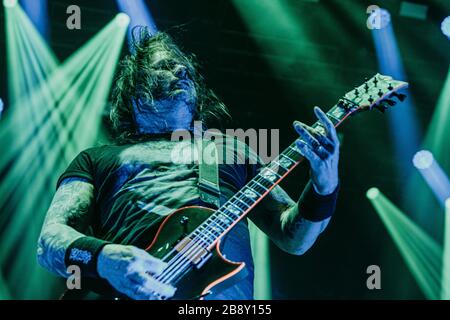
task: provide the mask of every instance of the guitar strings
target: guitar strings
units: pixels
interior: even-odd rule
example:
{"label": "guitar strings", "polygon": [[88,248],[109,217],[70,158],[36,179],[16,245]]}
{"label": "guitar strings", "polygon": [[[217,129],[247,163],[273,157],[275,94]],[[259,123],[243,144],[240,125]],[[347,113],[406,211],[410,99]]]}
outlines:
{"label": "guitar strings", "polygon": [[[189,259],[194,257],[200,253],[201,253],[201,250],[207,250],[208,245],[212,238],[208,235],[200,234],[196,234],[196,229],[192,234],[186,237],[191,237],[193,233],[194,235],[188,245],[187,245],[181,250],[168,262],[169,266],[165,269],[163,274],[157,278],[166,278],[171,276],[174,268],[177,268],[174,272],[177,272],[180,263],[182,263],[181,269],[185,266],[185,262],[189,263],[191,262]],[[162,260],[166,259],[171,255],[175,249],[172,249]],[[209,232],[204,225],[203,230]],[[214,237],[217,236],[212,233],[209,233]],[[192,251],[192,250],[200,249],[197,251]],[[205,222],[211,219],[209,218]],[[213,237],[213,243],[215,240]],[[215,224],[217,225],[217,221]],[[164,281],[167,279],[163,279]]]}
{"label": "guitar strings", "polygon": [[[190,243],[194,242],[189,248],[181,250],[169,263],[171,266],[164,271],[166,274],[161,278],[164,281],[170,280],[177,276],[177,271],[183,271],[185,267],[191,263],[192,258],[199,254],[203,250],[208,249],[201,246],[201,244],[194,240],[203,240],[204,244],[208,244],[208,240],[210,241],[211,239],[209,235],[197,234]],[[216,226],[221,225],[221,223],[213,220],[212,218],[212,223]],[[218,236],[211,232],[210,233],[213,237],[214,241],[218,240],[214,238]],[[235,198],[238,194],[243,193],[240,191],[232,198]],[[210,232],[205,227],[204,226],[204,231]],[[225,213],[219,210],[215,212]],[[243,210],[247,210],[244,208],[238,207]],[[197,251],[194,249],[201,249]],[[205,222],[211,219],[209,218]],[[228,228],[224,228],[224,232],[225,230]]]}
{"label": "guitar strings", "polygon": [[[184,271],[187,266],[191,263],[191,259],[202,252],[205,248],[196,240],[200,240],[206,244],[207,244],[209,239],[210,241],[209,235],[205,235],[199,234],[194,237],[189,244],[174,256],[168,263],[169,265],[157,279],[163,282],[169,282],[176,278],[179,271]],[[294,156],[299,152],[291,147],[284,152],[293,162],[298,162],[289,156]],[[272,165],[278,162],[278,166],[280,166],[286,170],[279,162],[279,157],[277,162],[276,160],[269,165],[270,166],[264,167],[269,169],[277,175],[278,175],[273,169]],[[232,198],[236,197],[236,199],[241,200],[238,195],[242,193],[241,196],[244,194],[240,191]],[[262,178],[261,176],[256,179],[249,182],[252,183],[257,182],[263,182],[262,180],[258,181],[258,178]],[[174,250],[173,248],[163,259],[168,257]],[[219,225],[220,227],[220,222],[214,222],[215,226]],[[240,209],[246,210],[249,208],[242,208],[238,205]],[[240,201],[246,205],[248,205],[245,201]],[[264,187],[262,187],[267,190],[269,188]],[[215,237],[214,233],[210,233]],[[280,178],[283,176],[279,176]],[[207,232],[209,231],[205,229]]]}
{"label": "guitar strings", "polygon": [[[176,249],[172,249],[172,250],[168,252],[164,258],[161,258],[164,260],[168,258],[168,256],[172,254]],[[248,183],[255,183],[264,189],[264,192],[268,189],[263,186],[256,181],[251,181]],[[297,160],[290,158],[289,155],[284,155],[288,157],[292,163],[295,163]],[[290,152],[292,152],[292,148],[288,148],[283,154]],[[256,188],[252,187],[252,189],[256,191]],[[242,191],[239,191],[236,195],[240,193],[242,193]],[[295,154],[291,154],[291,156],[296,154],[294,153]],[[283,167],[281,164],[279,165],[282,167]],[[294,150],[296,153],[298,152]],[[220,208],[218,211],[220,212]],[[238,207],[241,209],[243,208]],[[258,191],[257,193],[259,194]],[[224,213],[226,212],[221,212]],[[197,236],[196,238],[198,239]]]}
{"label": "guitar strings", "polygon": [[[175,262],[170,261],[171,267],[165,270],[166,274],[163,279],[164,281],[168,280],[170,281],[177,276],[177,271],[183,271],[185,267],[191,263],[192,258],[202,252],[200,251],[191,251],[186,253],[187,250],[180,251],[181,255],[179,258],[176,255],[175,259],[178,258]],[[210,241],[211,239],[209,235],[205,235],[199,234],[194,237],[193,240],[201,239],[202,240],[206,239],[206,243],[203,244],[208,244],[208,240]],[[229,228],[221,222],[212,220],[212,223],[216,226],[222,226],[223,230],[222,232]],[[201,244],[196,241],[194,241],[195,243],[190,247],[195,250],[200,247]],[[203,227],[205,231],[209,232],[213,237],[219,237],[221,234],[217,235],[211,232],[205,227]],[[244,195],[242,191],[239,191],[233,198],[239,199],[240,196]],[[245,211],[251,206],[244,202],[247,208],[243,208],[238,205],[238,208]],[[205,250],[207,248],[201,247],[201,250]],[[225,213],[219,210],[215,212]],[[214,239],[213,243],[218,239]],[[171,272],[174,268],[177,269]],[[181,263],[181,266],[178,265]],[[208,237],[207,239],[204,237]]]}
{"label": "guitar strings", "polygon": [[[185,270],[185,268],[191,264],[191,259],[202,252],[200,251],[205,249],[200,243],[194,240],[202,240],[202,242],[206,241],[204,244],[208,244],[207,243],[207,240],[211,240],[210,238],[206,239],[206,236],[201,234],[195,236],[188,246],[176,254],[168,263],[169,265],[157,279],[163,282],[169,282],[176,278],[179,272]],[[298,161],[293,159],[290,156],[298,155],[298,151],[291,146],[284,152],[294,163]],[[277,175],[279,175],[273,170],[272,165],[277,162],[276,160],[269,165],[270,166],[264,167],[269,169]],[[264,178],[260,176],[250,182],[263,182],[262,180],[258,181],[259,178]],[[237,199],[240,200],[238,195],[243,191],[239,191],[233,198],[237,196]],[[288,170],[281,165],[278,161],[278,165],[287,170]],[[168,253],[165,257],[166,258],[172,253]],[[238,205],[240,209],[247,210],[244,208],[242,208]],[[265,190],[271,189],[263,187]],[[200,249],[197,252],[196,249]],[[243,203],[247,205],[244,201]],[[211,234],[215,236],[212,232]],[[170,251],[173,252],[174,249]]]}
{"label": "guitar strings", "polygon": [[[209,235],[196,234],[191,241],[192,245],[186,246],[187,248],[180,251],[169,263],[171,266],[165,270],[166,274],[163,280],[166,281],[169,276],[169,280],[176,276],[176,274],[179,270],[183,271],[183,267],[184,268],[191,263],[192,258],[199,254],[203,250],[207,250],[208,243],[211,239]],[[210,216],[205,222],[209,220],[216,226],[222,226],[224,232],[227,228],[221,221],[214,221]],[[212,245],[217,239],[213,238],[219,236],[209,231],[206,226],[203,226],[204,231],[209,232],[213,237]],[[201,240],[207,247],[203,247],[197,240]],[[200,250],[191,252],[193,251],[190,249],[200,249]],[[225,213],[219,210],[216,212]],[[245,210],[245,208],[238,207],[241,209]],[[235,196],[242,192],[238,192]],[[174,272],[170,272],[175,268]],[[183,265],[179,266],[180,262]],[[195,230],[193,233],[195,234]]]}
{"label": "guitar strings", "polygon": [[[174,265],[172,264],[178,262],[175,260],[174,262],[174,259],[181,258],[185,258],[186,256],[186,251],[187,251],[193,246],[198,246],[199,242],[195,240],[201,240],[204,244],[208,244],[208,239],[210,242],[211,238],[207,235],[197,234],[195,234],[195,230],[193,233],[195,235],[192,239],[189,246],[186,246],[186,248],[179,252],[181,254],[177,254],[169,263],[173,269]],[[222,226],[225,231],[228,227],[222,222],[216,220],[215,222],[210,216],[205,222],[209,221],[207,220],[213,220],[210,222],[213,222],[215,226]],[[175,249],[173,249],[162,259],[164,260],[167,258],[172,254]],[[219,209],[216,213],[218,212],[227,214],[223,211]],[[213,237],[217,237],[218,236],[211,232],[210,233]],[[170,271],[170,268],[166,268],[165,272]],[[239,191],[234,197],[243,192]],[[238,206],[239,209],[245,210],[247,208],[242,208]],[[204,230],[208,232],[208,229],[204,226]],[[194,255],[200,253],[198,252],[193,252]],[[202,249],[207,249],[204,247],[202,247]],[[214,239],[213,243],[216,240]]]}

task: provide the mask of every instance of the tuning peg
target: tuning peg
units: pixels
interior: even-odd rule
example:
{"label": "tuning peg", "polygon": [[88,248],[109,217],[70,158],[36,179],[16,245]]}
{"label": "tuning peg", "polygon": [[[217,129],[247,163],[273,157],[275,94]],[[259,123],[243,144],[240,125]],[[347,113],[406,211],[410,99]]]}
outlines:
{"label": "tuning peg", "polygon": [[376,105],[375,108],[382,113],[386,113],[385,112],[388,108],[388,107],[381,103],[381,104]]}
{"label": "tuning peg", "polygon": [[384,100],[385,103],[391,107],[395,106],[397,104],[396,101],[389,99]]}
{"label": "tuning peg", "polygon": [[394,106],[396,103],[394,101],[390,100],[386,100],[382,102],[375,106],[375,108],[379,111],[383,113],[387,110]]}
{"label": "tuning peg", "polygon": [[402,94],[398,94],[398,99],[402,102],[404,102],[406,100],[407,96],[408,95]]}
{"label": "tuning peg", "polygon": [[382,90],[383,89],[379,89],[378,96],[381,97],[384,95],[384,94]]}
{"label": "tuning peg", "polygon": [[375,101],[372,95],[371,94],[368,100],[371,104]]}
{"label": "tuning peg", "polygon": [[401,102],[405,101],[405,100],[407,97],[408,96],[404,94],[400,94],[395,92],[389,97],[393,97],[396,98]]}
{"label": "tuning peg", "polygon": [[390,90],[390,91],[394,89],[394,86],[393,88],[392,83],[389,83],[388,90]]}
{"label": "tuning peg", "polygon": [[366,93],[369,91],[369,86],[367,82],[366,81],[364,88]]}

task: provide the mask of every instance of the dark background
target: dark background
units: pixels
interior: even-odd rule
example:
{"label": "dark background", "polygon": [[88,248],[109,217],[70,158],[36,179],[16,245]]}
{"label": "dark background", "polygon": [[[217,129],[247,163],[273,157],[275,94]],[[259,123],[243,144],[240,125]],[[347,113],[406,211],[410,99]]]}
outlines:
{"label": "dark background", "polygon": [[[152,0],[147,2],[158,28],[173,35],[185,50],[196,54],[201,64],[207,82],[225,102],[234,117],[234,126],[245,128],[279,128],[281,133],[281,146],[286,147],[295,137],[291,124],[296,119],[309,123],[314,120],[312,110],[315,105],[329,108],[344,94],[377,72],[377,61],[370,30],[366,28],[366,9],[369,4],[376,4],[391,11],[399,47],[401,51],[422,130],[427,128],[447,73],[450,60],[450,43],[440,32],[440,23],[450,12],[450,1],[417,1],[429,5],[429,17],[425,21],[398,16],[401,1],[351,1],[359,10],[348,11],[341,5],[342,1],[315,1],[287,0],[296,18],[307,27],[310,44],[322,53],[322,59],[314,61],[302,56],[292,65],[292,71],[282,77],[275,74],[268,64],[265,53],[258,44],[230,0]],[[386,117],[379,113],[363,114],[347,123],[339,130],[343,135],[340,170],[342,185],[337,211],[325,234],[321,236],[314,248],[301,257],[289,256],[272,245],[271,250],[273,297],[277,299],[423,299],[422,295],[383,225],[365,195],[368,188],[376,185],[395,202],[400,200],[403,182],[396,178],[399,166],[408,165],[395,162],[393,144]],[[51,46],[62,62],[113,18],[118,11],[114,0],[49,0],[51,36]],[[282,185],[294,198],[298,197],[308,173],[307,167],[301,166]],[[66,7],[74,3],[82,8],[82,30],[69,31],[66,27]],[[366,287],[366,267],[373,264],[380,265],[382,272],[382,290],[369,291]],[[0,32],[0,97],[7,101],[5,34]],[[338,76],[340,80],[315,78],[315,71],[325,70]],[[4,27],[4,12],[0,9],[0,25]],[[278,35],[272,42],[285,41],[284,35]],[[271,57],[275,63],[284,57]]]}

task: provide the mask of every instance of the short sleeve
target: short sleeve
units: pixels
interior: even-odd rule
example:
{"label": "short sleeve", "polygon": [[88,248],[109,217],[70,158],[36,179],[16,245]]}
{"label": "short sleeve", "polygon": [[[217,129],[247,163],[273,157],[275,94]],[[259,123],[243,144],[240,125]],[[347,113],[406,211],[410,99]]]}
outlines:
{"label": "short sleeve", "polygon": [[59,178],[57,184],[57,189],[63,180],[67,178],[82,178],[93,184],[94,179],[93,176],[93,170],[92,159],[88,151],[83,151],[77,155],[64,172]]}

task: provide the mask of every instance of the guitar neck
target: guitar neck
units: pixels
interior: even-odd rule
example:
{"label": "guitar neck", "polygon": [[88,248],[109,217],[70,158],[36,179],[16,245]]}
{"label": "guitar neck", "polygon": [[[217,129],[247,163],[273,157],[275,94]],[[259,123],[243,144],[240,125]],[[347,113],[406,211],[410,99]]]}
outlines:
{"label": "guitar neck", "polygon": [[[295,141],[269,164],[261,169],[259,173],[205,221],[189,236],[196,240],[205,248],[212,249],[216,242],[226,234],[242,219],[278,184],[304,159],[297,148]],[[347,101],[342,100],[328,111],[327,115],[336,128],[356,110]],[[319,121],[312,126],[319,130],[325,130]]]}

